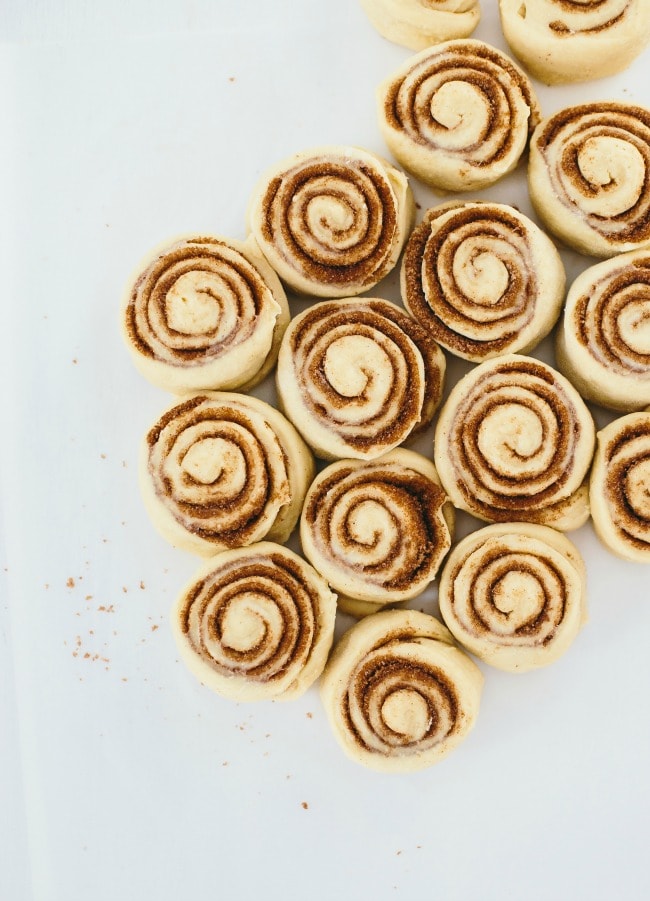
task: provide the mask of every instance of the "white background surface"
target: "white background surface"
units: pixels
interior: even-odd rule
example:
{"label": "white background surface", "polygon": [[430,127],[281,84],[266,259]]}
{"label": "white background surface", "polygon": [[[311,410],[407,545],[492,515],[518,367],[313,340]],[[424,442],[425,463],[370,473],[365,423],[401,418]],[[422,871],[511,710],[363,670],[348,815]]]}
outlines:
{"label": "white background surface", "polygon": [[[546,670],[518,676],[488,670],[479,722],[465,745],[437,767],[411,776],[382,776],[347,761],[330,735],[315,687],[294,704],[235,705],[207,692],[179,663],[168,627],[168,609],[198,561],[164,544],[147,520],[138,495],[135,461],[138,442],[169,398],[138,377],[119,338],[117,312],[125,277],[150,246],[180,232],[209,231],[241,239],[248,196],[261,170],[285,155],[318,143],[355,143],[385,154],[374,112],[374,89],[410,52],[380,39],[353,0],[320,3],[262,2],[56,3],[11,1],[0,12],[2,320],[2,559],[0,631],[0,897],[9,901],[217,898],[367,898],[502,899],[647,898],[650,890],[647,850],[650,805],[648,688],[650,684],[650,569],[620,562],[600,547],[589,524],[572,536],[588,562],[590,621],[567,656]],[[623,75],[602,82],[538,91],[545,115],[584,99],[618,98],[650,105],[649,51]],[[514,204],[530,215],[523,169],[481,195]],[[474,36],[504,48],[493,1],[483,0],[484,18]],[[570,279],[589,263],[563,251]],[[397,300],[395,275],[372,293]],[[422,209],[436,202],[432,193],[414,184]],[[435,612],[435,591],[414,605]],[[430,454],[430,433],[416,447]],[[477,524],[463,516],[460,535]],[[548,340],[537,354],[552,361]],[[600,426],[612,416],[593,410]],[[451,381],[465,369],[452,363]]]}

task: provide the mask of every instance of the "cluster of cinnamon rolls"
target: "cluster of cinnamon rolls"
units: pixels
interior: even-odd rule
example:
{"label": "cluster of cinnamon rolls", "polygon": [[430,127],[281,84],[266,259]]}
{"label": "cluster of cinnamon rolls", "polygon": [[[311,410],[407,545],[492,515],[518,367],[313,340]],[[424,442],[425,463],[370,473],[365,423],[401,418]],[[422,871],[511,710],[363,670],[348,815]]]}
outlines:
{"label": "cluster of cinnamon rolls", "polygon": [[[480,17],[476,0],[362,1],[380,34],[418,51],[378,88],[379,124],[390,151],[401,167],[356,146],[326,145],[297,153],[269,168],[251,193],[246,241],[212,234],[184,235],[154,249],[138,266],[123,297],[122,331],[137,368],[151,382],[176,396],[147,430],[139,456],[142,494],[152,521],[170,544],[206,558],[177,601],[171,622],[181,655],[201,683],[236,701],[296,698],[320,679],[321,694],[334,734],[350,758],[381,771],[415,770],[439,761],[466,737],[476,721],[486,665],[517,673],[547,665],[566,653],[586,619],[586,569],[579,552],[565,533],[583,526],[591,515],[598,536],[611,551],[632,561],[650,562],[650,304],[650,110],[615,102],[582,104],[544,119],[527,71],[549,83],[610,74],[639,54],[650,32],[649,4],[625,0],[557,4],[553,0],[499,1],[505,37],[523,68],[496,48],[469,38]],[[531,201],[543,228],[511,205],[468,197],[511,173],[526,152]],[[562,259],[550,234],[582,253],[599,258],[568,287]],[[423,211],[418,219],[409,175],[436,189],[463,193]],[[556,368],[529,355],[555,326]],[[625,414],[597,434],[588,401]],[[448,356],[466,361],[467,374],[444,391]],[[392,272],[399,276],[401,303],[384,298],[377,286]],[[455,541],[456,510],[477,518],[474,532]],[[437,588],[439,614],[413,608],[432,584]],[[358,619],[333,648],[337,609]],[[434,439],[430,454],[417,453],[409,444],[429,428]],[[251,392],[272,377],[275,406]]]}

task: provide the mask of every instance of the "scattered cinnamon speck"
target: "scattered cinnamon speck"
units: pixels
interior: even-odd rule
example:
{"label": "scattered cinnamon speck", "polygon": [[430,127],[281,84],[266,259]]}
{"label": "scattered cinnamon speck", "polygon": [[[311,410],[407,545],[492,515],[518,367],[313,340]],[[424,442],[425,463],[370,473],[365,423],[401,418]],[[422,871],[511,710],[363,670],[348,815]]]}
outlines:
{"label": "scattered cinnamon speck", "polygon": [[78,359],[77,358],[73,358],[72,361],[72,363],[76,365],[78,363]]}
{"label": "scattered cinnamon speck", "polygon": [[222,767],[225,767],[229,765],[229,761],[223,761],[222,763]]}
{"label": "scattered cinnamon speck", "polygon": [[400,856],[402,854],[402,850],[398,850],[397,852],[396,850],[396,856]]}
{"label": "scattered cinnamon speck", "polygon": [[128,465],[126,460],[122,460],[122,467],[127,469]]}
{"label": "scattered cinnamon speck", "polygon": [[301,801],[301,807],[306,810],[309,809],[309,806],[307,802],[303,801],[302,803]]}
{"label": "scattered cinnamon speck", "polygon": [[159,625],[157,624],[153,624],[151,627],[151,631],[153,632],[159,629]]}
{"label": "scattered cinnamon speck", "polygon": [[307,718],[309,719],[313,719],[313,713],[311,712],[307,712],[306,715]]}
{"label": "scattered cinnamon speck", "polygon": [[127,587],[126,586],[122,586],[122,592],[126,594],[128,591]]}
{"label": "scattered cinnamon speck", "polygon": [[66,582],[66,586],[69,588],[74,588],[75,586],[75,581],[73,577],[69,577]]}
{"label": "scattered cinnamon speck", "polygon": [[230,83],[234,83],[236,79],[235,78],[234,76],[230,76],[228,79],[228,80]]}
{"label": "scattered cinnamon speck", "polygon": [[122,682],[126,682],[128,681],[127,677],[122,677],[121,680]]}
{"label": "scattered cinnamon speck", "polygon": [[106,605],[102,605],[98,606],[97,611],[100,612],[113,613],[115,609],[113,604],[107,606]]}
{"label": "scattered cinnamon speck", "polygon": [[139,586],[141,590],[145,590],[145,583],[142,581],[140,581]]}

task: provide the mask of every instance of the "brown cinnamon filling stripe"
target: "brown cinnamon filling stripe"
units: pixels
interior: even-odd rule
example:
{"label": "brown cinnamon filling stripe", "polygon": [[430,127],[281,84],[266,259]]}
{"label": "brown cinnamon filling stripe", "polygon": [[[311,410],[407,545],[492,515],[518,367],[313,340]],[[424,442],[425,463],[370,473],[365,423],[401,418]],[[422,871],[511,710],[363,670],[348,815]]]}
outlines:
{"label": "brown cinnamon filling stripe", "polygon": [[[570,28],[563,22],[559,20],[549,22],[549,28],[558,35],[595,34],[608,30],[623,21],[629,11],[631,5],[629,2],[620,13],[605,21],[596,25],[585,28]],[[609,0],[594,0],[590,3],[576,3],[569,0],[552,0],[560,7],[573,14],[587,14],[606,6]]]}
{"label": "brown cinnamon filling stripe", "polygon": [[[626,490],[626,477],[630,467],[644,461],[650,462],[650,416],[648,423],[624,426],[616,437],[609,442],[604,457],[606,472],[604,483],[604,489],[613,525],[626,542],[639,549],[647,552],[650,547],[650,519],[642,516],[635,507]],[[644,438],[646,450],[632,462],[625,458],[619,459],[619,455],[624,454],[626,447],[629,443]],[[647,532],[647,540],[638,537],[638,531]],[[631,530],[633,526],[637,534]]]}

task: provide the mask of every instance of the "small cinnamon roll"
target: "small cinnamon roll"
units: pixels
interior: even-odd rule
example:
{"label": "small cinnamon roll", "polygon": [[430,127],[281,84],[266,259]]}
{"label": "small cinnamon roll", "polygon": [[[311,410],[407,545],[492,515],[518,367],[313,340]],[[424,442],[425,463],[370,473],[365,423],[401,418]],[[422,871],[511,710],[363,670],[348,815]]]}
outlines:
{"label": "small cinnamon roll", "polygon": [[429,423],[441,398],[445,368],[444,355],[427,331],[398,306],[380,298],[346,298],[315,304],[293,319],[283,338],[276,372],[278,392],[284,411],[317,455],[324,459],[376,459],[399,445],[415,431]]}
{"label": "small cinnamon roll", "polygon": [[486,663],[507,671],[521,672],[551,664],[569,649],[586,617],[586,569],[578,550],[564,535],[549,527],[528,523],[505,523],[484,527],[466,537],[451,552],[441,574],[439,593],[440,610],[443,620],[459,643]]}
{"label": "small cinnamon roll", "polygon": [[589,103],[565,109],[540,123],[531,140],[528,177],[530,197],[537,213],[548,229],[568,245],[585,254],[598,257],[610,257],[620,253],[650,247],[650,110],[630,104],[611,101]]}
{"label": "small cinnamon roll", "polygon": [[333,641],[336,607],[336,598],[322,578],[299,556],[286,548],[270,542],[262,542],[251,546],[223,552],[204,564],[179,596],[172,620],[172,628],[181,656],[192,673],[206,686],[221,695],[236,701],[291,700],[303,694],[321,674]]}
{"label": "small cinnamon roll", "polygon": [[291,424],[271,406],[250,396],[214,392],[191,396],[166,410],[147,434],[142,446],[140,466],[140,481],[146,508],[160,533],[172,544],[203,556],[209,556],[226,549],[248,545],[266,538],[279,542],[286,541],[297,522],[306,491],[315,471],[313,457]]}
{"label": "small cinnamon roll", "polygon": [[372,462],[346,460],[331,464],[316,477],[307,494],[301,518],[300,535],[304,555],[337,592],[339,607],[357,617],[372,613],[384,606],[405,601],[422,593],[435,577],[441,562],[451,546],[454,520],[453,507],[448,503],[433,464],[415,452],[399,448]]}
{"label": "small cinnamon roll", "polygon": [[480,18],[480,6],[478,0],[361,0],[361,4],[372,24],[383,37],[393,42],[414,50],[420,50],[433,44],[454,39],[467,37],[475,30]]}
{"label": "small cinnamon roll", "polygon": [[284,291],[276,275],[251,242],[243,243],[232,239],[204,235],[183,237],[155,249],[142,261],[125,292],[122,315],[122,331],[137,368],[152,383],[172,393],[183,394],[209,389],[250,388],[260,382],[275,364],[281,338],[289,320],[289,309]]}
{"label": "small cinnamon roll", "polygon": [[590,490],[593,522],[597,535],[607,548],[621,558],[635,562],[650,563],[650,411],[629,413],[615,421],[597,433],[597,448],[591,475]]}
{"label": "small cinnamon roll", "polygon": [[438,762],[458,746],[473,728],[478,714],[483,682],[482,673],[466,654],[456,646],[449,631],[434,617],[412,610],[381,611],[360,621],[345,634],[334,649],[321,679],[321,696],[335,737],[346,754],[355,761],[370,768],[386,772],[404,772],[422,769]]}
{"label": "small cinnamon roll", "polygon": [[263,176],[254,190],[248,213],[249,228],[262,253],[283,281],[297,293],[319,297],[339,297],[359,294],[372,288],[394,268],[413,221],[415,207],[412,192],[405,175],[389,163],[368,151],[355,147],[334,145],[318,147],[296,154],[276,165]]}
{"label": "small cinnamon roll", "polygon": [[401,165],[433,188],[457,191],[477,190],[489,186],[515,168],[540,117],[538,104],[528,77],[502,52],[482,42],[473,40],[457,40],[435,45],[410,58],[380,86],[378,93],[379,125],[390,150]]}
{"label": "small cinnamon roll", "polygon": [[565,274],[561,259],[551,240],[528,218],[513,208],[497,203],[452,201],[428,210],[419,226],[414,229],[406,245],[401,268],[401,292],[405,306],[418,322],[425,326],[440,345],[455,355],[477,363],[505,353],[530,351],[551,329],[560,313],[564,296]]}
{"label": "small cinnamon roll", "polygon": [[503,33],[512,51],[532,75],[548,85],[590,80],[612,75],[625,69],[642,50],[650,37],[650,4],[645,0],[524,0],[498,0]]}
{"label": "small cinnamon roll", "polygon": [[559,368],[578,389],[584,398],[612,409],[627,412],[638,410],[650,404],[650,251],[637,251],[618,256],[590,267],[575,280],[568,293],[563,318],[557,332],[556,353]]}
{"label": "small cinnamon roll", "polygon": [[435,464],[443,486],[455,506],[489,522],[527,521],[552,526],[562,531],[579,528],[590,516],[586,479],[594,451],[595,429],[590,413],[576,390],[562,375],[546,364],[525,356],[507,355],[479,365],[457,383],[440,413],[435,435],[434,454]]}

